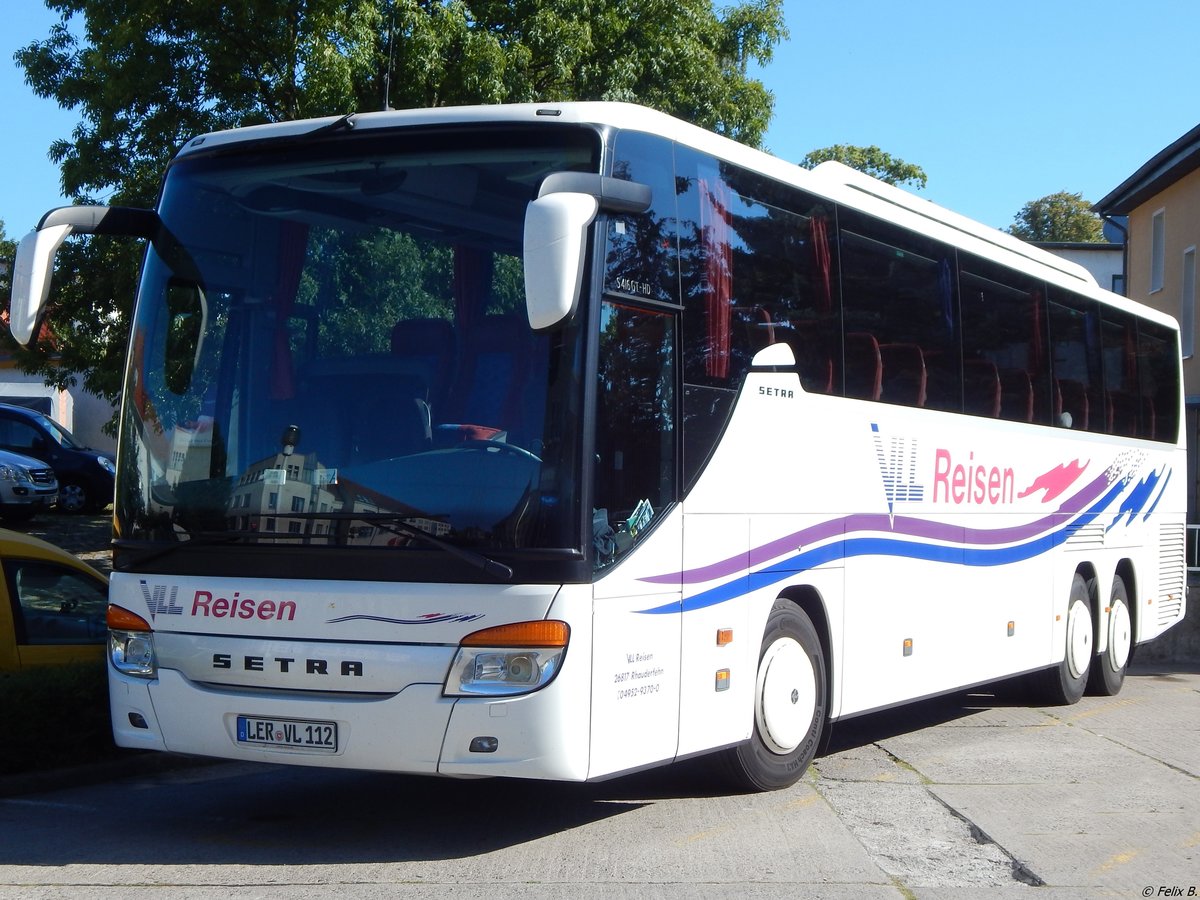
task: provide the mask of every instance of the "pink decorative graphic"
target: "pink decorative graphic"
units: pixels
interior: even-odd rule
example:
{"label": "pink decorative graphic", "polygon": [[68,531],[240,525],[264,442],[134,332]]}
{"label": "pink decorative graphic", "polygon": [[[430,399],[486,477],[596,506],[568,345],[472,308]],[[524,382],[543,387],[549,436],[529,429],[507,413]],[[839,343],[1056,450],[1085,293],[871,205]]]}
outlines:
{"label": "pink decorative graphic", "polygon": [[1078,459],[1066,464],[1061,464],[1037,477],[1030,486],[1017,495],[1020,500],[1039,490],[1047,491],[1040,502],[1045,503],[1055,499],[1074,483],[1086,468],[1089,463],[1081,463]]}

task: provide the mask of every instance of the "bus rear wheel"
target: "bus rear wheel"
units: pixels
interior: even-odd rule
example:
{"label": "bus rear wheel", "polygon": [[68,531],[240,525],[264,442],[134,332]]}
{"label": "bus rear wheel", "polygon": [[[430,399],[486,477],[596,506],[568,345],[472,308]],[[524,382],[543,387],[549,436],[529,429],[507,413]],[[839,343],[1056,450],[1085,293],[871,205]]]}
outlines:
{"label": "bus rear wheel", "polygon": [[825,723],[826,709],[826,671],[819,637],[808,615],[788,600],[776,600],[768,619],[762,643],[754,693],[754,720],[751,738],[744,744],[722,751],[722,760],[732,781],[741,788],[757,791],[777,790],[791,786],[800,779],[816,753]]}
{"label": "bus rear wheel", "polygon": [[1105,696],[1115,696],[1121,690],[1132,645],[1132,624],[1127,591],[1124,581],[1120,576],[1115,576],[1111,590],[1107,618],[1107,646],[1104,652],[1097,654],[1092,661],[1088,684],[1089,693]]}
{"label": "bus rear wheel", "polygon": [[1089,583],[1077,572],[1073,579],[1067,611],[1064,655],[1062,660],[1057,666],[1042,673],[1043,679],[1040,692],[1050,705],[1071,705],[1079,701],[1087,685],[1093,655],[1094,632]]}

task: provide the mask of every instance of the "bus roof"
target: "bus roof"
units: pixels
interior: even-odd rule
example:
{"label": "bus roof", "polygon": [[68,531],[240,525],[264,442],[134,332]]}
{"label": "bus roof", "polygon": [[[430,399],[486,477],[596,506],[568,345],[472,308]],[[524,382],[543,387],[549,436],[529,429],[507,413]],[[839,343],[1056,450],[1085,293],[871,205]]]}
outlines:
{"label": "bus roof", "polygon": [[358,132],[408,127],[484,124],[576,124],[636,130],[656,134],[855,209],[893,221],[912,230],[1040,277],[1050,282],[1175,327],[1175,321],[1165,313],[1135,303],[1101,288],[1087,269],[1014,237],[837,162],[823,162],[812,171],[657,111],[631,103],[598,101],[445,107],[371,112],[252,126],[204,135],[187,142],[176,158],[248,141],[295,138],[342,130]]}

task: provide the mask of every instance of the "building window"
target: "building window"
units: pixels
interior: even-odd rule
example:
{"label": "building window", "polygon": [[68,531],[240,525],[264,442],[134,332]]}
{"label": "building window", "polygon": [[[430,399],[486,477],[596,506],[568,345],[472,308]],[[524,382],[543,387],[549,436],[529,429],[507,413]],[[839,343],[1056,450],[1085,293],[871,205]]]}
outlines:
{"label": "building window", "polygon": [[1195,333],[1196,293],[1195,286],[1196,264],[1196,246],[1184,250],[1180,309],[1181,351],[1184,358],[1193,357],[1195,348]]}
{"label": "building window", "polygon": [[1162,290],[1164,286],[1165,256],[1165,210],[1159,210],[1152,217],[1150,293]]}

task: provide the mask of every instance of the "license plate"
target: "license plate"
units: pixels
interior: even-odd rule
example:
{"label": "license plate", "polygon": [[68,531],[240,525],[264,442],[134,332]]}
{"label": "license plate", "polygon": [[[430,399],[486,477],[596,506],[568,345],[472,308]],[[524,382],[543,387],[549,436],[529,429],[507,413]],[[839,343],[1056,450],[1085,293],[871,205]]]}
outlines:
{"label": "license plate", "polygon": [[338,748],[338,730],[335,722],[237,716],[237,743],[242,744],[269,747],[296,749],[313,752],[336,752]]}

